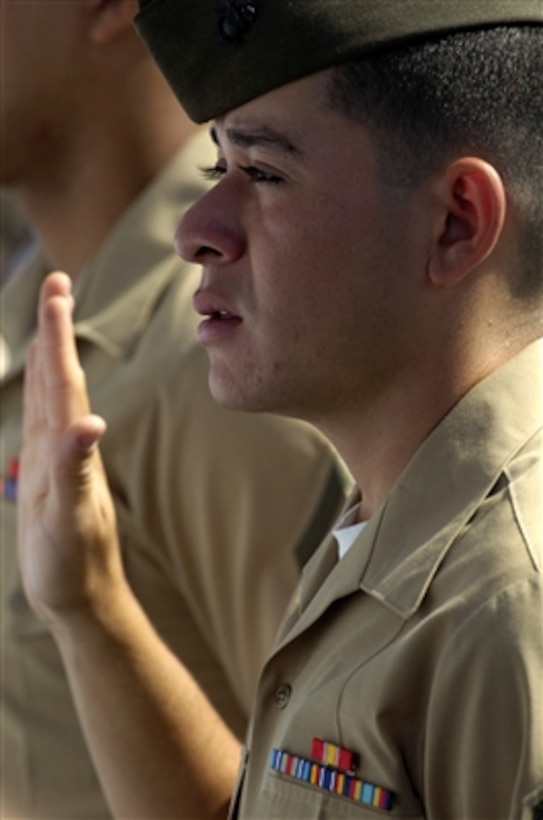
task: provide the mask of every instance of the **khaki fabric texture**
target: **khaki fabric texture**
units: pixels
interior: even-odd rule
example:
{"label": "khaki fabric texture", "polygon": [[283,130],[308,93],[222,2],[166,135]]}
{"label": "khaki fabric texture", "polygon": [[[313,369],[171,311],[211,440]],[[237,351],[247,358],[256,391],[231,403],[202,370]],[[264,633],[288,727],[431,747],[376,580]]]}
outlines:
{"label": "khaki fabric texture", "polygon": [[[543,795],[543,605],[541,574],[543,543],[543,341],[537,342],[468,393],[420,447],[384,504],[339,563],[333,563],[326,541],[305,568],[297,601],[283,625],[277,646],[262,672],[239,794],[232,813],[241,818],[374,818],[380,816],[461,820],[533,819],[532,808]],[[302,757],[311,757],[311,740],[317,736],[360,754],[357,777],[395,792],[395,804],[388,813],[270,770],[270,752],[274,747]]]}
{"label": "khaki fabric texture", "polygon": [[290,0],[174,0],[140,0],[140,11],[134,20],[137,30],[189,116],[199,123],[217,117],[275,88],[326,68],[388,48],[408,44],[449,32],[502,24],[543,24],[543,0]]}
{"label": "khaki fabric texture", "polygon": [[15,263],[15,259],[19,254],[28,237],[28,230],[13,193],[9,188],[0,186],[0,287],[2,287],[9,277],[9,273]]}
{"label": "khaki fabric texture", "polygon": [[[197,163],[213,162],[214,150],[206,133],[186,148],[128,211],[76,287],[76,334],[94,409],[109,422],[102,451],[117,511],[124,562],[129,580],[158,632],[187,665],[231,726],[243,737],[257,677],[299,574],[292,552],[309,531],[335,463],[330,448],[310,426],[267,416],[251,416],[222,410],[212,401],[207,388],[207,355],[194,340],[197,318],[191,307],[200,272],[182,262],[173,252],[173,234],[181,213],[203,187]],[[96,820],[109,817],[80,730],[58,652],[48,632],[27,607],[16,564],[15,503],[1,499],[2,582],[1,593],[2,644],[1,723],[3,817]],[[19,453],[23,357],[33,330],[37,291],[45,270],[39,256],[2,291],[2,331],[7,345],[1,389],[1,469]],[[319,540],[332,522],[324,519],[313,536]]]}

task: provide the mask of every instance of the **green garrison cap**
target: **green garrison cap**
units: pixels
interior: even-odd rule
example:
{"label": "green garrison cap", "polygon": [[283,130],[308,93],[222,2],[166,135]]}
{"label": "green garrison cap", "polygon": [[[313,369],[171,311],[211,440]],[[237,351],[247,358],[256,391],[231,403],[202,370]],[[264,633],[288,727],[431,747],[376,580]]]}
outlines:
{"label": "green garrison cap", "polygon": [[203,122],[221,115],[273,89],[320,70],[379,50],[428,38],[441,33],[507,24],[543,24],[543,0],[140,0],[140,10],[135,19],[136,28],[188,115],[197,122]]}

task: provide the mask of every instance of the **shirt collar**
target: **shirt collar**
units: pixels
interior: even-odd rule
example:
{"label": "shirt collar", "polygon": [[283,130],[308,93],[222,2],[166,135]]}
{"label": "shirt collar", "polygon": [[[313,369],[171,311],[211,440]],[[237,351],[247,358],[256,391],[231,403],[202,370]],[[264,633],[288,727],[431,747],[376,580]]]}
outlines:
{"label": "shirt collar", "polygon": [[[215,151],[206,129],[200,129],[174,157],[157,177],[130,206],[75,284],[74,293],[76,304],[74,315],[76,336],[99,346],[109,355],[122,359],[128,356],[148,322],[156,304],[173,278],[195,268],[177,258],[173,251],[173,238],[180,216],[193,201],[207,189],[198,167],[199,163],[214,162]],[[0,296],[3,300],[0,359],[0,379],[11,377],[22,370],[28,345],[35,330],[35,314],[39,288],[48,268],[40,252],[37,248],[22,269],[8,281]]]}
{"label": "shirt collar", "polygon": [[[297,611],[301,613],[294,629],[296,634],[307,628],[333,602],[361,589],[384,604],[402,618],[407,619],[417,610],[450,547],[503,474],[506,466],[517,452],[543,428],[543,339],[529,346],[504,366],[483,380],[461,399],[419,448],[379,510],[372,516],[341,561],[331,561],[329,546],[333,536],[327,539],[304,568],[297,599]],[[540,504],[534,502],[532,518],[525,503],[520,526],[525,529],[527,546],[541,542],[541,523]],[[355,505],[361,498],[354,491],[348,505]],[[538,486],[528,491],[537,494],[542,488]]]}
{"label": "shirt collar", "polygon": [[506,465],[521,448],[543,428],[543,339],[531,345],[472,389],[450,412],[421,446],[398,481],[373,522],[358,538],[359,548],[369,556],[360,583],[362,589],[378,598],[403,617],[409,617],[419,606],[433,578],[451,545],[502,475]]}
{"label": "shirt collar", "polygon": [[36,310],[39,288],[44,276],[43,264],[35,246],[29,256],[25,256],[24,266],[14,272],[0,292],[0,383],[23,369],[27,350],[35,331],[36,323]]}

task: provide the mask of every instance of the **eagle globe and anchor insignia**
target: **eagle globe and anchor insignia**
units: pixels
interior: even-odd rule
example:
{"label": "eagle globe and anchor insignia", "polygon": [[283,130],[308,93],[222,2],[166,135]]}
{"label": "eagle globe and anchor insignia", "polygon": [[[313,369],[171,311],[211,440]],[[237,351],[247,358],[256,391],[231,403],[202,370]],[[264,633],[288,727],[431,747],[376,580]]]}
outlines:
{"label": "eagle globe and anchor insignia", "polygon": [[218,26],[219,37],[220,41],[223,45],[236,45],[240,43],[243,37],[252,24],[256,16],[257,11],[255,2],[248,2],[248,0],[221,0],[219,7],[219,11],[221,15]]}

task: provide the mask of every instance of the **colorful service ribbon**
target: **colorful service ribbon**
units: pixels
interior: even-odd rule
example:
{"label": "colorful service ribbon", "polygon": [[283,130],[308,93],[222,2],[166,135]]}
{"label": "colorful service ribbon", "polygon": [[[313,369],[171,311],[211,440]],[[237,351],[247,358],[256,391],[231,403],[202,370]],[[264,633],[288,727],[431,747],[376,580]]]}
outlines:
{"label": "colorful service ribbon", "polygon": [[355,771],[358,759],[356,754],[340,746],[315,738],[312,743],[312,759],[298,756],[276,748],[272,750],[270,758],[270,768],[286,776],[311,785],[328,792],[348,798],[369,806],[389,812],[393,808],[394,792],[356,777]]}
{"label": "colorful service ribbon", "polygon": [[8,463],[7,472],[4,476],[0,476],[0,495],[5,499],[11,501],[16,501],[17,497],[17,490],[19,471],[19,460],[16,458],[11,458]]}

